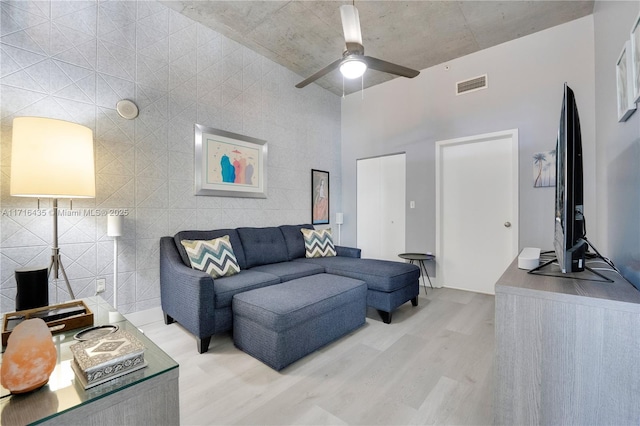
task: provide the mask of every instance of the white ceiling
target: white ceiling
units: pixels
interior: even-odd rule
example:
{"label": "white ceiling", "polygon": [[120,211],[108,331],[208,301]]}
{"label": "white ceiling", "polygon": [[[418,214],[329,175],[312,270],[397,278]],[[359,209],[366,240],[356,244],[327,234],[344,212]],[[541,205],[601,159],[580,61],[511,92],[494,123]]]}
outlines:
{"label": "white ceiling", "polygon": [[[360,0],[355,2],[360,14],[363,42],[366,55],[420,70],[591,14],[593,10],[593,1],[384,1]],[[344,47],[339,5],[353,3],[349,1],[238,1],[160,0],[167,6],[246,46],[298,74],[302,80],[341,57]],[[338,95],[342,94],[343,84],[340,72],[335,70],[315,82]],[[397,77],[370,69],[364,76],[364,87],[373,86]]]}

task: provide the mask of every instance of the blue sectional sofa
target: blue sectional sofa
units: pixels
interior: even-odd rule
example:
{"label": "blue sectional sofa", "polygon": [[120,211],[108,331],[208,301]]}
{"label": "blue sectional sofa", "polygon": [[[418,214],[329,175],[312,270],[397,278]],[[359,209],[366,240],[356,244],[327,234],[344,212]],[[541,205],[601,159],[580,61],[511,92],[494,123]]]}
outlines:
{"label": "blue sectional sofa", "polygon": [[[207,351],[212,336],[232,330],[233,323],[232,300],[236,294],[282,283],[317,274],[337,275],[364,281],[367,285],[367,305],[378,310],[385,323],[390,323],[393,310],[410,300],[415,307],[418,302],[420,272],[417,266],[408,263],[369,259],[360,259],[360,249],[336,246],[336,257],[306,258],[304,240],[301,229],[315,229],[312,225],[301,225],[285,225],[277,227],[182,231],[172,237],[168,236],[160,238],[160,272],[161,302],[166,325],[176,321],[196,337],[198,350],[201,354]],[[206,273],[191,268],[188,256],[180,240],[210,240],[228,235],[241,271],[235,275],[214,279]]]}

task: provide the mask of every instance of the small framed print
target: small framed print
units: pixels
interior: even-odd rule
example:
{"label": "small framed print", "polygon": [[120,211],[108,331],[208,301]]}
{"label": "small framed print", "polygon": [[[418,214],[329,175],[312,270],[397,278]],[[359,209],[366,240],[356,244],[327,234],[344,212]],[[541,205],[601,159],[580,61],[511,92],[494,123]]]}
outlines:
{"label": "small framed print", "polygon": [[556,153],[555,149],[551,151],[540,152],[533,154],[533,172],[534,188],[545,187],[555,187],[556,183]]}
{"label": "small framed print", "polygon": [[624,122],[632,115],[636,108],[636,104],[632,98],[633,97],[631,84],[632,78],[631,74],[630,53],[630,41],[627,40],[617,60],[616,65],[617,99],[618,122]]}
{"label": "small framed print", "polygon": [[312,197],[311,201],[312,215],[312,225],[325,224],[329,224],[329,173],[330,172],[312,169],[311,183],[312,187]]}
{"label": "small framed print", "polygon": [[638,14],[632,27],[630,39],[630,52],[631,72],[632,78],[631,77],[632,101],[636,103],[640,103],[640,14]]}
{"label": "small framed print", "polygon": [[267,175],[266,171],[267,159],[267,145],[266,141],[196,124],[195,129],[195,187],[196,195],[235,197],[266,198],[266,187]]}

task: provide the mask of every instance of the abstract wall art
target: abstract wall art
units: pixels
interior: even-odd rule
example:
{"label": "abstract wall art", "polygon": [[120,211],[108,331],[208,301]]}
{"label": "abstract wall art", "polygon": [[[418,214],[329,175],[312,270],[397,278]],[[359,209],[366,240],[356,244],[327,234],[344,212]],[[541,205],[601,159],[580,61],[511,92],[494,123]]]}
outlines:
{"label": "abstract wall art", "polygon": [[312,213],[312,225],[323,224],[329,224],[329,173],[330,172],[312,169],[312,176],[311,180],[312,190],[312,197],[311,201]]}
{"label": "abstract wall art", "polygon": [[262,140],[196,124],[195,129],[195,175],[196,195],[237,197],[266,198],[266,172],[267,142]]}
{"label": "abstract wall art", "polygon": [[618,112],[618,122],[625,122],[633,113],[636,109],[636,105],[633,96],[633,87],[632,66],[630,60],[631,53],[630,42],[631,41],[627,40],[617,60],[616,65],[617,98]]}

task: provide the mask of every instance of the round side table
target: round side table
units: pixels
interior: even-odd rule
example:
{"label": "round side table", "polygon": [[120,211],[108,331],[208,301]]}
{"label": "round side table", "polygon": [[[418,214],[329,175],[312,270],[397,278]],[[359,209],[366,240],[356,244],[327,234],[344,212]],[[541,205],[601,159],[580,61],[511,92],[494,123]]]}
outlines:
{"label": "round side table", "polygon": [[[413,265],[416,260],[418,263],[418,265],[421,271],[422,278],[425,291],[425,294],[427,294],[427,290],[426,283],[423,277],[426,275],[432,289],[433,287],[431,281],[424,262],[427,261],[435,260],[435,255],[422,253],[403,253],[398,255],[401,258],[407,260]],[[423,270],[425,274],[422,274]]]}

